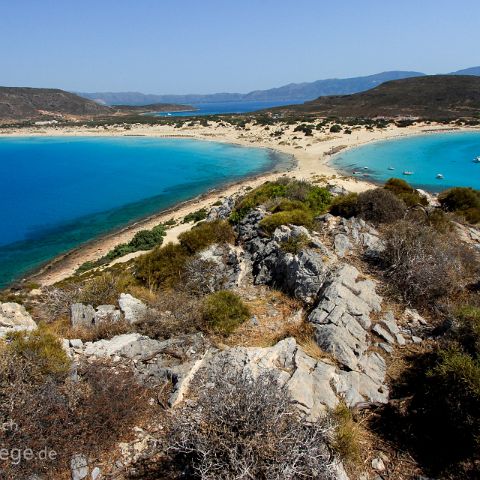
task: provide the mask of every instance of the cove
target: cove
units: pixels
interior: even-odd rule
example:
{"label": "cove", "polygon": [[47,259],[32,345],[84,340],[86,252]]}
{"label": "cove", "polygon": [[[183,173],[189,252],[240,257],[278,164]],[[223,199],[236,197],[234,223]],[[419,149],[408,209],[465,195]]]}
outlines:
{"label": "cove", "polygon": [[[360,178],[378,183],[382,183],[393,177],[404,179],[416,188],[421,188],[434,193],[456,186],[463,186],[480,189],[480,163],[475,163],[474,159],[480,155],[480,130],[470,132],[460,132],[427,134],[376,142],[341,152],[332,158],[331,163],[333,167],[351,175],[355,172],[361,172],[354,175]],[[412,175],[404,175],[403,171],[412,172]],[[443,179],[436,178],[438,174],[442,175]]]}
{"label": "cove", "polygon": [[197,140],[142,137],[10,137],[0,139],[0,287],[4,287],[56,256],[93,239],[213,189],[291,162],[290,157],[268,149],[243,147],[230,144]]}

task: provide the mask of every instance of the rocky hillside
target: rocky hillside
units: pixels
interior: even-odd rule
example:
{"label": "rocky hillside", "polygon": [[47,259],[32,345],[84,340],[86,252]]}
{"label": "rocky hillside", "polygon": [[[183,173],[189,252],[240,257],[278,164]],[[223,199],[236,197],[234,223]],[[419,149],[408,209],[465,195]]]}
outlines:
{"label": "rocky hillside", "polygon": [[2,415],[16,423],[17,435],[2,434],[9,449],[26,443],[37,449],[46,443],[59,454],[53,462],[6,463],[9,478],[48,478],[66,473],[76,480],[87,478],[190,479],[242,478],[246,468],[251,478],[339,480],[368,479],[474,478],[478,461],[478,344],[478,254],[480,233],[459,217],[480,209],[477,194],[464,189],[435,199],[399,180],[355,196],[333,185],[319,186],[285,178],[238,194],[196,216],[194,227],[180,236],[179,243],[160,246],[126,264],[89,266],[70,279],[49,289],[5,292],[0,311],[1,334],[9,339],[0,352],[0,371],[11,380],[0,388],[3,396]]}
{"label": "rocky hillside", "polygon": [[474,76],[447,76],[428,76],[398,80],[387,82],[369,91],[351,95],[322,97],[304,104],[274,109],[275,112],[282,112],[305,113],[328,117],[333,116],[344,118],[362,117],[366,118],[385,117],[389,118],[410,117],[439,120],[460,118],[477,117],[480,111],[480,77]]}
{"label": "rocky hillside", "polygon": [[0,87],[0,121],[36,120],[56,118],[89,117],[99,115],[107,115],[113,113],[110,108],[68,92],[58,89],[29,88],[9,87]]}

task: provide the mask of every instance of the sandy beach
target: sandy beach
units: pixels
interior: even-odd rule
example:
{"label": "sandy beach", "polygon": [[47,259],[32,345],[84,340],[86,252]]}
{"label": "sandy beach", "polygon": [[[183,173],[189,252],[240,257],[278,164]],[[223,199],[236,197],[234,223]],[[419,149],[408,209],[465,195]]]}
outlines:
{"label": "sandy beach", "polygon": [[[127,227],[92,241],[51,261],[29,279],[44,286],[51,285],[72,275],[80,265],[87,261],[95,261],[107,253],[118,244],[128,242],[139,230],[151,228],[170,219],[180,222],[186,214],[202,208],[208,208],[223,197],[230,196],[246,186],[255,187],[268,180],[272,180],[284,175],[317,182],[330,181],[353,192],[363,191],[374,186],[366,180],[343,176],[328,164],[332,154],[348,148],[352,148],[371,142],[405,136],[450,131],[458,128],[432,124],[419,124],[404,128],[393,126],[383,129],[367,130],[363,128],[354,131],[350,135],[342,133],[337,134],[314,131],[312,136],[306,136],[301,132],[294,132],[295,125],[281,125],[284,132],[279,139],[270,135],[281,126],[276,125],[268,127],[248,124],[246,129],[240,129],[217,122],[211,122],[207,128],[199,125],[178,127],[163,125],[148,126],[138,124],[126,128],[122,125],[96,128],[76,127],[35,127],[3,130],[0,134],[0,138],[8,136],[137,136],[190,138],[236,144],[245,146],[270,148],[294,156],[295,164],[290,170],[281,172],[269,172],[206,194],[144,219],[133,223]],[[191,224],[180,223],[168,230],[164,243],[171,241],[175,242],[180,233],[191,228]],[[124,262],[145,252],[137,252],[116,260]]]}

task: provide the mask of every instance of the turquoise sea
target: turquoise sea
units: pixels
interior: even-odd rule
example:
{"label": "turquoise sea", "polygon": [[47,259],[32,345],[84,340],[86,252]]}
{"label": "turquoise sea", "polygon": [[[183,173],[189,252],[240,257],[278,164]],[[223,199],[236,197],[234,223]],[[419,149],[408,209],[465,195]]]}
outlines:
{"label": "turquoise sea", "polygon": [[290,157],[266,149],[242,147],[228,144],[186,139],[175,139],[136,137],[61,137],[35,138],[0,138],[0,287],[4,286],[57,255],[125,225],[230,182],[271,169],[275,164],[291,162]]}
{"label": "turquoise sea", "polygon": [[[334,167],[347,173],[368,180],[381,183],[392,177],[403,178],[417,188],[421,188],[431,192],[439,192],[453,186],[468,186],[480,190],[480,163],[475,163],[474,159],[480,155],[480,131],[472,132],[436,133],[376,142],[340,153],[333,157],[331,162]],[[413,173],[410,175],[403,175],[405,171]],[[438,174],[443,175],[443,179],[436,178]]]}

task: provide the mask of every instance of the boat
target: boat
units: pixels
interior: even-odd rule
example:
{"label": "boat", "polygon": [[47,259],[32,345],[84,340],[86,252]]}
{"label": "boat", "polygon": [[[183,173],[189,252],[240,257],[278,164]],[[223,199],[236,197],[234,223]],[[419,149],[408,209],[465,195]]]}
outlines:
{"label": "boat", "polygon": [[444,179],[444,178],[443,174],[440,173],[436,175],[436,178],[439,179]]}
{"label": "boat", "polygon": [[388,170],[394,170],[394,167],[390,167],[392,166],[388,167]]}
{"label": "boat", "polygon": [[480,156],[478,156],[474,158],[473,162],[476,163],[480,163]]}
{"label": "boat", "polygon": [[364,170],[368,170],[370,168],[366,166],[363,167]]}
{"label": "boat", "polygon": [[414,172],[405,170],[404,172],[403,170],[403,175],[413,175]]}

